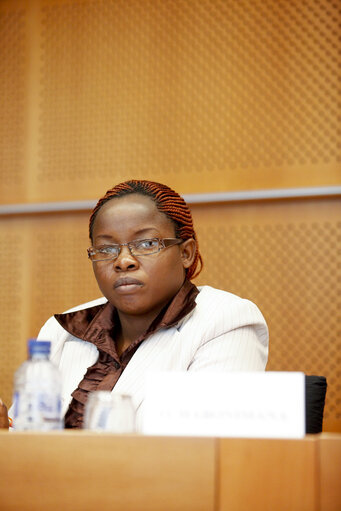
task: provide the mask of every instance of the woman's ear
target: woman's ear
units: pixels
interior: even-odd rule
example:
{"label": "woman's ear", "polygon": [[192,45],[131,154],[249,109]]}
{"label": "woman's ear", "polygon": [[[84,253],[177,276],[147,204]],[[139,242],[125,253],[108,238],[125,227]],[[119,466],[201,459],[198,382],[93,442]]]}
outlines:
{"label": "woman's ear", "polygon": [[196,241],[192,238],[190,238],[186,240],[180,245],[179,245],[181,253],[181,257],[184,268],[189,268],[192,264],[195,258],[196,246]]}

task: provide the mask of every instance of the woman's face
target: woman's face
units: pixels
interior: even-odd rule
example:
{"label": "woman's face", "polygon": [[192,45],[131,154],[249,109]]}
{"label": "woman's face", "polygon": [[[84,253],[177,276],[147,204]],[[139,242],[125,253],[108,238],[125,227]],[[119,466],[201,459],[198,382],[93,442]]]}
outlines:
{"label": "woman's face", "polygon": [[[182,244],[169,247],[153,255],[135,257],[131,255],[128,246],[121,247],[121,252],[116,260],[93,262],[94,273],[100,289],[111,304],[116,307],[119,313],[135,316],[155,317],[177,292],[183,284],[185,276],[185,271],[193,262],[195,250],[195,241],[191,238]],[[175,227],[169,218],[158,210],[155,204],[150,198],[137,194],[131,194],[126,196],[108,201],[99,211],[95,219],[93,229],[93,246],[126,243],[133,240],[149,238],[175,238]]]}

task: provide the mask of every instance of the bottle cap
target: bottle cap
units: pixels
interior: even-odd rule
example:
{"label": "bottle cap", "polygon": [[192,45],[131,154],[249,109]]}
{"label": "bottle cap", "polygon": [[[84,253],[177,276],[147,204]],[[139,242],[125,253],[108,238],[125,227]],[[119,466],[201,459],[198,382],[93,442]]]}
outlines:
{"label": "bottle cap", "polygon": [[39,341],[36,339],[29,339],[27,344],[28,346],[28,352],[31,357],[34,354],[43,354],[48,355],[50,354],[51,342],[49,341]]}

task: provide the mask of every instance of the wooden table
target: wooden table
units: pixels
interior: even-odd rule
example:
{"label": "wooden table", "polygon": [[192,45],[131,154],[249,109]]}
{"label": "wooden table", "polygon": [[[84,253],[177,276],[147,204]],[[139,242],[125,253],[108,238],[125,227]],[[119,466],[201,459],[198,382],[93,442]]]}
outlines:
{"label": "wooden table", "polygon": [[341,445],[341,435],[322,434],[299,440],[231,439],[124,436],[69,431],[43,434],[0,431],[0,511],[145,511],[259,511],[341,511],[340,473]]}

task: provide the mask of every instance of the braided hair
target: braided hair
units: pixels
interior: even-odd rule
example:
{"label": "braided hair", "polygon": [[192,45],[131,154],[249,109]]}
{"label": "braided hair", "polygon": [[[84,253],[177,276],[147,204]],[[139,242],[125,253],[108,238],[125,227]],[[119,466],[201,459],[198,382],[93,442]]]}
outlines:
{"label": "braided hair", "polygon": [[190,210],[183,198],[177,193],[167,186],[159,183],[145,180],[130,180],[125,182],[121,183],[110,189],[106,193],[97,203],[91,214],[89,222],[89,231],[90,239],[93,240],[93,228],[95,219],[99,211],[104,204],[110,200],[132,194],[138,194],[146,196],[154,201],[159,211],[163,213],[171,220],[175,227],[175,233],[176,237],[186,240],[192,237],[196,242],[195,258],[191,266],[186,269],[186,278],[190,280],[198,275],[202,269],[203,265],[203,261],[198,249],[198,243]]}

